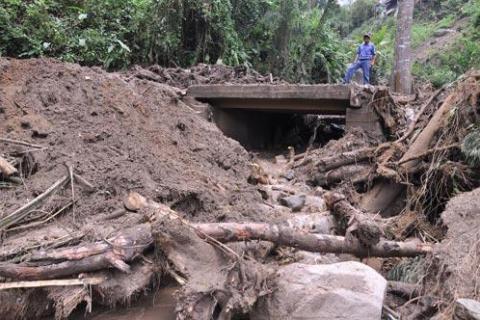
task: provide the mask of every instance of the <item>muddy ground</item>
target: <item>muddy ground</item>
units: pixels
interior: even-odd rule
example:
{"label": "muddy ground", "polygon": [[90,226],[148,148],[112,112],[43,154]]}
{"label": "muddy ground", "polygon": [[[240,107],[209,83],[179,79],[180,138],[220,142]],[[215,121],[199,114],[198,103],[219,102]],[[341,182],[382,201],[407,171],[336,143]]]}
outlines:
{"label": "muddy ground", "polygon": [[[121,75],[46,59],[30,60],[12,60],[2,59],[0,84],[2,109],[0,125],[2,136],[14,139],[30,141],[45,146],[45,150],[34,151],[35,169],[22,188],[2,189],[2,212],[8,212],[43,191],[65,172],[64,163],[72,165],[75,171],[96,185],[101,191],[76,204],[77,216],[87,218],[111,212],[120,205],[122,197],[129,191],[134,190],[163,203],[167,203],[193,220],[203,221],[238,220],[255,220],[275,214],[256,204],[260,202],[260,194],[244,179],[249,171],[249,154],[236,142],[224,136],[214,124],[203,119],[178,103],[178,90],[172,87],[134,78],[128,79]],[[12,151],[16,146],[2,144],[2,151]]]}

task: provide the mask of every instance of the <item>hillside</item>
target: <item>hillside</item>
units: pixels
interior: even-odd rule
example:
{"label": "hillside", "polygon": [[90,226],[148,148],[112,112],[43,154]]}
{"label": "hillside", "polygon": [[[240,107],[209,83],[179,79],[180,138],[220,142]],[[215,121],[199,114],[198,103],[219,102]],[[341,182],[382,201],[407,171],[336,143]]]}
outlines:
{"label": "hillside", "polygon": [[[430,82],[436,87],[452,81],[470,69],[480,68],[480,47],[479,43],[480,35],[480,4],[478,0],[461,1],[447,0],[435,2],[422,0],[417,2],[414,15],[414,23],[412,29],[412,43],[414,60],[413,67],[413,72],[419,83]],[[395,31],[395,11],[388,11],[383,7],[375,7],[375,1],[357,0],[351,8],[345,10],[355,10],[359,7],[368,8],[364,14],[358,17],[352,16],[354,29],[347,35],[351,44],[350,56],[354,56],[355,44],[361,41],[361,37],[364,32],[373,32],[372,40],[377,46],[379,57],[375,73],[380,83],[387,83],[393,63]]]}

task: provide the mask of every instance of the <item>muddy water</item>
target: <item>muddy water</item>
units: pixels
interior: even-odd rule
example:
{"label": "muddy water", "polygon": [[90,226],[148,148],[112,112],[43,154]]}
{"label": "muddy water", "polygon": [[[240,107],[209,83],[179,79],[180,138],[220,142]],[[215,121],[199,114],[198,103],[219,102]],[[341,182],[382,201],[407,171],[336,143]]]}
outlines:
{"label": "muddy water", "polygon": [[161,288],[155,295],[151,294],[143,297],[133,303],[134,306],[128,307],[119,307],[113,310],[108,310],[108,307],[104,310],[96,309],[94,307],[92,314],[85,316],[82,312],[71,317],[71,320],[175,320],[175,313],[174,315],[175,303],[173,294],[177,288]]}

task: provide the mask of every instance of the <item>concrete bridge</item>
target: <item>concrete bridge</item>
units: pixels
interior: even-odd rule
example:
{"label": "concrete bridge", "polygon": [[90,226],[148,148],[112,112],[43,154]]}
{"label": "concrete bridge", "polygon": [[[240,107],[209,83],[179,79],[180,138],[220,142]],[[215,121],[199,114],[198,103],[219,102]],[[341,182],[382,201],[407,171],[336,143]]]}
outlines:
{"label": "concrete bridge", "polygon": [[315,114],[319,115],[343,117],[347,128],[359,127],[369,130],[379,130],[377,115],[370,108],[359,103],[358,98],[349,85],[279,85],[256,84],[252,85],[198,85],[189,87],[186,94],[202,102],[209,103],[213,108],[215,121],[221,130],[228,135],[242,142],[258,139],[267,130],[271,130],[289,114]]}

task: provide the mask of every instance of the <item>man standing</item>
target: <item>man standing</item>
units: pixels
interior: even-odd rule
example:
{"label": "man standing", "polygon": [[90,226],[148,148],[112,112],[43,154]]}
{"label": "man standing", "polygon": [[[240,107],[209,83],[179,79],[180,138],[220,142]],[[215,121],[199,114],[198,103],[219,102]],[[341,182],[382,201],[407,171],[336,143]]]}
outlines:
{"label": "man standing", "polygon": [[343,83],[350,83],[351,78],[357,70],[361,68],[363,73],[363,84],[370,84],[370,68],[374,65],[376,56],[376,52],[374,44],[370,42],[371,34],[369,33],[363,36],[364,42],[358,47],[355,61],[347,71],[344,78]]}

